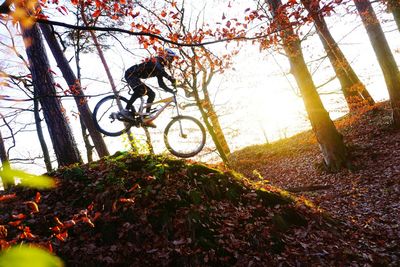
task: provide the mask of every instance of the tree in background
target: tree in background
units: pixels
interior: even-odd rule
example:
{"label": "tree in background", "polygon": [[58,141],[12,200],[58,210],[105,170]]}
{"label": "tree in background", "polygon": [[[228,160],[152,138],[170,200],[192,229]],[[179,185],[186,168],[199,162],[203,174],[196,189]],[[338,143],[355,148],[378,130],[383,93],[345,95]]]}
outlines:
{"label": "tree in background", "polygon": [[395,21],[397,25],[398,30],[400,31],[400,4],[399,0],[385,0],[388,10],[389,11],[391,12]]}
{"label": "tree in background", "polygon": [[369,0],[354,0],[355,5],[364,25],[378,61],[383,73],[390,99],[391,107],[392,108],[393,126],[400,129],[400,73],[398,67],[385,36],[381,26],[373,9]]}
{"label": "tree in background", "polygon": [[60,166],[64,166],[82,161],[73,136],[65,115],[59,98],[57,97],[53,77],[50,71],[51,70],[40,32],[38,26],[29,15],[35,7],[34,5],[26,6],[21,2],[15,8],[25,15],[21,17],[20,23],[22,34],[24,41],[27,56],[29,61],[29,65],[32,75],[33,86],[40,100],[44,115],[57,159]]}
{"label": "tree in background", "polygon": [[354,111],[366,105],[373,105],[374,101],[373,99],[366,89],[364,85],[360,80],[329,31],[329,29],[324,17],[325,13],[323,9],[327,6],[321,8],[319,0],[315,1],[309,0],[301,0],[301,2],[309,14],[309,18],[305,18],[306,20],[314,22],[319,37],[327,53],[327,55],[332,65],[337,77],[340,82],[342,90],[344,96],[350,111]]}
{"label": "tree in background", "polygon": [[[14,54],[21,61],[23,68],[23,73],[26,69],[26,73],[15,75],[10,74],[5,72],[4,70],[0,70],[0,75],[4,80],[3,85],[6,87],[12,88],[16,90],[29,97],[29,98],[33,103],[33,107],[23,108],[22,107],[21,112],[26,111],[33,112],[34,116],[35,123],[35,127],[36,131],[43,154],[43,157],[46,169],[49,173],[52,169],[50,156],[44,136],[41,123],[42,120],[40,116],[40,106],[39,99],[36,94],[37,93],[33,88],[31,74],[29,68],[29,64],[22,54],[19,53],[17,48],[16,41],[13,36],[12,31],[8,22],[0,22],[4,26],[5,30],[9,33],[9,42],[7,43],[4,41],[0,44],[7,48],[7,50]],[[5,114],[4,118],[11,116],[18,116],[19,114],[13,110],[10,114]],[[14,99],[8,99],[11,101],[17,101]]]}
{"label": "tree in background", "polygon": [[337,130],[323,105],[304,59],[301,48],[301,44],[299,36],[295,33],[288,17],[286,9],[280,0],[267,0],[274,19],[271,26],[278,29],[285,53],[289,60],[292,74],[295,78],[300,90],[311,125],[321,149],[327,168],[334,171],[339,169],[348,165],[348,153],[341,134]]}
{"label": "tree in background", "polygon": [[209,50],[204,47],[197,48],[192,48],[187,51],[181,49],[180,52],[184,61],[181,65],[183,86],[187,95],[193,97],[208,131],[209,132],[216,147],[219,156],[225,164],[229,165],[230,149],[223,130],[220,124],[218,116],[213,103],[210,97],[209,86],[215,73],[222,71],[225,68],[224,61],[212,54]]}

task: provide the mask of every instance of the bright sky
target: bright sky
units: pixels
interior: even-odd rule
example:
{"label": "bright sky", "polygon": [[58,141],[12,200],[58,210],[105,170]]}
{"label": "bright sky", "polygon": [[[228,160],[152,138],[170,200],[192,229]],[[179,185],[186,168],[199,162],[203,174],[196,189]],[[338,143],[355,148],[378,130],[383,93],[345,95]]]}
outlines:
{"label": "bright sky", "polygon": [[[304,110],[301,98],[296,94],[297,86],[290,74],[287,59],[283,56],[271,51],[259,51],[258,47],[249,43],[242,48],[239,54],[235,59],[234,69],[226,71],[224,75],[216,76],[210,87],[219,113],[222,126],[226,130],[227,138],[232,150],[238,149],[245,146],[272,141],[294,134],[309,127]],[[380,69],[361,23],[355,16],[347,16],[343,19],[336,16],[328,19],[328,24],[332,26],[332,32],[335,39],[340,41],[341,47],[357,73],[365,84],[376,101],[387,99],[386,87],[383,80]],[[82,62],[86,62],[82,68],[83,76],[91,79],[85,79],[82,84],[87,87],[86,94],[110,93],[111,91],[99,59],[95,54],[82,56]],[[111,67],[115,79],[119,84],[123,74],[123,70],[140,61],[140,57],[135,57],[123,51],[118,43],[105,54]],[[36,142],[37,138],[34,132],[18,134],[17,146],[11,150],[11,158],[22,158],[42,154]],[[322,97],[326,107],[333,118],[343,115],[346,110],[342,97],[338,94],[327,94]],[[321,44],[317,36],[313,36],[303,43],[305,57],[307,61],[312,62],[324,55]],[[313,76],[317,85],[322,84],[334,74],[329,65],[329,60],[325,59],[322,64],[318,62],[310,63],[310,70],[315,71]],[[391,21],[384,24],[388,39],[393,51],[400,51],[400,34]],[[82,154],[85,154],[78,121],[70,111],[69,118]],[[120,138],[105,138],[111,151],[128,149],[128,144]],[[151,131],[154,142],[159,143],[162,136],[163,126],[168,121],[161,119],[157,122],[158,128]],[[221,18],[225,9],[209,5],[206,10],[206,16]],[[246,5],[235,1],[231,10],[238,15],[243,14]],[[43,171],[43,165],[40,161],[39,166],[16,165],[26,170],[39,173]],[[136,48],[134,38],[125,36],[121,40],[127,48]],[[327,92],[336,91],[340,88],[338,82],[332,82],[321,91]],[[32,121],[31,114],[24,117],[20,117],[16,123],[23,123],[27,120]],[[90,99],[89,103],[92,108],[102,98],[98,97]],[[64,105],[69,108],[74,106],[73,100],[63,100]],[[134,133],[142,139],[144,138],[142,129],[134,129]],[[165,149],[163,144],[158,144],[155,149],[160,152]],[[7,129],[1,128],[3,136],[8,135]],[[399,53],[395,52],[396,60],[400,62]],[[0,107],[9,104],[0,101]],[[386,14],[384,18],[390,20],[390,14]],[[5,60],[5,64],[12,65],[9,61]],[[0,28],[0,34],[4,34],[4,30]],[[4,40],[4,36],[0,35],[0,40]],[[23,140],[30,140],[28,145]],[[194,7],[199,10],[202,5]],[[138,50],[132,49],[133,54]],[[1,57],[5,57],[3,50]],[[99,79],[104,82],[94,81]]]}

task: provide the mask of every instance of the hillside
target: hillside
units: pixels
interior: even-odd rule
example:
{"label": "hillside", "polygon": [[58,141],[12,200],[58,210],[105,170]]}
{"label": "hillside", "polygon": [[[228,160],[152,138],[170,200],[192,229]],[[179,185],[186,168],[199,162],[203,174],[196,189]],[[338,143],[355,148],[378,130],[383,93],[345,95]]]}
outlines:
{"label": "hillside", "polygon": [[[399,230],[398,225],[399,185],[398,166],[389,160],[399,160],[399,133],[390,130],[386,125],[387,113],[381,109],[375,109],[355,120],[350,118],[340,122],[352,147],[356,171],[328,174],[318,168],[319,152],[309,132],[271,145],[250,147],[235,154],[235,167],[246,176],[230,171],[221,171],[198,163],[159,156],[139,156],[125,152],[88,164],[60,169],[50,174],[57,180],[57,188],[47,191],[37,191],[18,187],[0,196],[0,245],[3,250],[12,244],[29,243],[47,248],[63,259],[67,266],[294,266],[395,265],[399,258]],[[275,186],[299,190],[299,187],[310,184],[325,185],[324,190],[312,191],[305,196],[291,194]],[[310,202],[308,198],[318,204],[322,209]],[[261,174],[268,180],[260,179]],[[397,147],[397,152],[391,153]]]}
{"label": "hillside", "polygon": [[336,173],[326,173],[321,165],[322,157],[317,144],[311,132],[305,132],[284,140],[275,143],[248,147],[233,154],[234,168],[254,180],[258,180],[261,176],[269,181],[271,185],[287,189],[309,199],[334,217],[355,229],[353,235],[359,237],[359,246],[368,247],[377,253],[379,257],[394,265],[400,263],[400,131],[393,130],[389,125],[390,121],[390,110],[386,102],[364,113],[345,117],[335,122],[349,147],[353,168]]}

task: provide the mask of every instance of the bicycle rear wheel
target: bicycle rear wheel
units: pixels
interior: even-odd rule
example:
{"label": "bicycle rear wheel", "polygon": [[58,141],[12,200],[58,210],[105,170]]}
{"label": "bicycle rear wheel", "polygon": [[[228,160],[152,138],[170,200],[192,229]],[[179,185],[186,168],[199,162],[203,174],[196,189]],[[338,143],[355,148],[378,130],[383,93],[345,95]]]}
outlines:
{"label": "bicycle rear wheel", "polygon": [[[119,114],[119,108],[117,104],[117,97],[114,95],[110,95],[100,100],[96,105],[93,112],[93,119],[98,130],[102,133],[108,136],[118,136],[126,132],[134,123],[123,119]],[[125,97],[119,96],[122,106],[125,107],[128,101]]]}
{"label": "bicycle rear wheel", "polygon": [[165,129],[164,134],[164,140],[166,147],[170,153],[178,157],[184,158],[188,158],[194,156],[200,152],[203,148],[205,144],[206,139],[206,135],[205,130],[202,124],[196,119],[192,117],[188,116],[178,116],[169,122]]}

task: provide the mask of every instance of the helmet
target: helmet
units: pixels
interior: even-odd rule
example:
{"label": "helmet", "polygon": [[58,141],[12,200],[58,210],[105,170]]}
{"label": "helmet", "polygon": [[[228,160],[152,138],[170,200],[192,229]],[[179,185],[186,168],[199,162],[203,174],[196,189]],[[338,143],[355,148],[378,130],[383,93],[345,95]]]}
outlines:
{"label": "helmet", "polygon": [[168,57],[177,57],[177,54],[173,51],[170,49],[168,48],[163,51],[165,51],[165,55]]}
{"label": "helmet", "polygon": [[163,51],[163,55],[165,58],[165,59],[169,61],[173,61],[174,59],[175,58],[179,56],[175,53],[175,52],[168,48]]}

